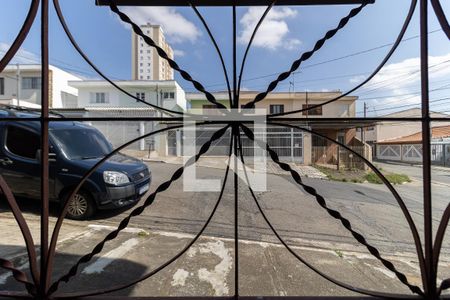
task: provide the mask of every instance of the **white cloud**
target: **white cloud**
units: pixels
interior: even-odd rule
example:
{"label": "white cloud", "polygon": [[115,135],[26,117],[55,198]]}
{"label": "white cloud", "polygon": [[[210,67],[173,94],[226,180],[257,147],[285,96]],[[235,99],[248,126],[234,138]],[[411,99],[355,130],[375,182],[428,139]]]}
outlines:
{"label": "white cloud", "polygon": [[165,34],[172,43],[179,43],[187,41],[195,42],[201,33],[196,26],[173,8],[165,7],[125,7],[121,10],[129,16],[134,23],[141,25],[148,23],[161,25]]}
{"label": "white cloud", "polygon": [[183,50],[175,49],[173,51],[175,57],[181,57],[185,56],[185,52]]}
{"label": "white cloud", "polygon": [[[13,58],[10,62],[10,64],[17,64],[15,63],[24,64],[33,64],[40,63],[40,58],[36,55],[35,54],[25,50],[21,49],[19,49],[15,56]],[[6,43],[0,42],[0,58],[9,50],[10,46],[10,45]]]}
{"label": "white cloud", "polygon": [[[377,94],[384,95],[392,95],[394,96],[380,100],[375,101],[376,105],[400,103],[405,104],[420,103],[420,95],[403,95],[417,92],[420,82],[420,57],[406,59],[400,62],[387,65],[367,84],[362,89],[362,98],[370,95],[363,92],[371,92],[370,97]],[[440,56],[429,56],[429,76],[431,81],[441,78],[449,78],[450,74],[450,53]],[[362,76],[357,76],[350,79],[350,83],[356,84],[363,80]]]}
{"label": "white cloud", "polygon": [[[285,7],[281,8],[275,7],[270,11],[261,25],[257,33],[253,42],[253,46],[264,48],[271,50],[275,50],[279,48],[283,48],[288,50],[297,49],[301,42],[300,40],[292,38],[288,38],[289,28],[286,19],[297,17],[297,11],[293,9]],[[243,28],[238,37],[238,42],[242,44],[246,44],[248,43],[255,28],[264,11],[264,7],[250,7],[241,19],[240,22]]]}

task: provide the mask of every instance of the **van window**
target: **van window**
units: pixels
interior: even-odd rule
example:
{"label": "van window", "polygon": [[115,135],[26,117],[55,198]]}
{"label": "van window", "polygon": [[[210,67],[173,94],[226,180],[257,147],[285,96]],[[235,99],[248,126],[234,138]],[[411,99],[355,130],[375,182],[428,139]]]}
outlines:
{"label": "van window", "polygon": [[54,138],[61,149],[69,159],[83,159],[98,158],[106,156],[112,149],[109,143],[103,135],[94,129],[59,129],[57,130],[52,130],[51,134]]}
{"label": "van window", "polygon": [[19,127],[13,126],[8,126],[6,136],[6,148],[12,153],[19,156],[32,159],[36,159],[36,153],[39,148],[40,150],[40,140],[38,135],[28,130]]}

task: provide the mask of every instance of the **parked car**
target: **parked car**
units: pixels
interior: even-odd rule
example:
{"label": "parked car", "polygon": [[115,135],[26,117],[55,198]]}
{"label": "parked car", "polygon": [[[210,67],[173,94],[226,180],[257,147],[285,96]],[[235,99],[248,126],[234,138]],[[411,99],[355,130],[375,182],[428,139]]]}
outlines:
{"label": "parked car", "polygon": [[[79,122],[60,121],[49,123],[49,200],[62,203],[76,187],[82,177],[101,159],[113,150],[112,146],[100,131],[89,125]],[[67,217],[74,219],[85,219],[90,217],[99,209],[112,209],[122,207],[137,202],[149,189],[151,178],[151,174],[147,166],[138,159],[118,153],[103,163],[86,181],[71,201],[68,208]],[[0,172],[15,195],[29,198],[40,199],[40,158],[41,154],[40,135],[41,122],[33,121],[20,122],[10,121],[2,121],[0,125]],[[14,118],[37,117],[39,113],[3,107],[0,111],[0,117]]]}

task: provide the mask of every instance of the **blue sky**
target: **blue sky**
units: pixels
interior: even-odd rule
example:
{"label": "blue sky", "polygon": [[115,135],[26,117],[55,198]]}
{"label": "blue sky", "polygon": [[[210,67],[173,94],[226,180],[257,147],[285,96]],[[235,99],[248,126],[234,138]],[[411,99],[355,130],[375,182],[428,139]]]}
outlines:
{"label": "blue sky", "polygon": [[[373,70],[390,48],[384,47],[358,55],[352,54],[392,43],[396,38],[408,9],[410,0],[377,0],[376,4],[368,6],[305,64],[301,70],[279,86],[278,91],[297,90],[320,91],[337,90],[346,91],[359,82]],[[302,52],[311,49],[315,42],[355,6],[332,6],[324,7],[312,6],[308,7],[276,7],[268,16],[266,25],[262,26],[250,54],[244,76],[243,88],[250,90],[263,90],[277,74],[288,69],[292,61],[298,58]],[[130,28],[126,26],[106,7],[96,7],[93,0],[61,0],[61,6],[73,34],[80,45],[102,71],[114,79],[131,79],[131,37]],[[225,89],[225,82],[218,58],[205,30],[190,8],[123,8],[138,24],[146,21],[162,24],[168,40],[177,53],[176,61],[196,79],[212,91]],[[413,38],[402,43],[384,71],[364,88],[353,94],[359,96],[357,112],[362,112],[362,102],[367,102],[369,115],[378,116],[397,110],[409,108],[420,101],[417,92],[421,89],[418,75],[419,39]],[[450,45],[430,9],[430,31],[435,31],[430,36],[430,62],[432,111],[450,111],[450,85]],[[96,74],[71,47],[52,9],[50,19],[51,63],[55,65],[88,78],[97,78]],[[30,2],[21,0],[2,0],[0,18],[5,26],[0,26],[0,55],[13,40],[25,17]],[[223,52],[230,72],[232,67],[231,20],[231,8],[208,9],[200,8],[211,28]],[[238,49],[240,58],[245,50],[245,43],[263,9],[243,7],[238,9]],[[39,22],[36,22],[16,61],[27,63],[39,60]],[[418,36],[418,16],[417,12],[405,38]],[[192,86],[177,75],[177,80],[186,91],[193,91]],[[442,1],[443,9],[450,15],[450,1]],[[348,58],[341,58],[348,55],[353,55]]]}

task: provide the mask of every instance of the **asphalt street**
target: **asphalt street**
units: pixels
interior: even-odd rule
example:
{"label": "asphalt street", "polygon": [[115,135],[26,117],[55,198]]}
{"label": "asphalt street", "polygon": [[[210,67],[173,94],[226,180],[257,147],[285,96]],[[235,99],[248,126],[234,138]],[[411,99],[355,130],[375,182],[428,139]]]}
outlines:
{"label": "asphalt street", "polygon": [[[343,225],[318,204],[315,197],[308,194],[287,174],[267,174],[267,191],[255,193],[255,201],[244,181],[238,180],[238,215],[240,247],[241,295],[355,295],[321,278],[293,257],[280,242],[258,209],[257,201],[275,231],[292,250],[321,270],[356,286],[386,291],[407,292],[409,291],[359,243]],[[132,218],[127,230],[123,232],[89,263],[82,266],[70,284],[60,286],[64,292],[78,292],[79,286],[102,289],[134,279],[155,269],[185,247],[203,227],[210,216],[219,198],[219,192],[184,192],[182,179],[172,183],[168,190],[158,194],[154,202],[139,215]],[[234,274],[235,201],[233,183],[234,175],[229,173],[223,197],[202,236],[183,256],[150,280],[115,294],[139,296],[148,295],[232,295],[234,291]],[[382,256],[390,260],[415,284],[420,285],[420,274],[410,229],[398,204],[390,191],[382,185],[335,182],[321,179],[303,178],[304,183],[315,188],[326,201],[329,208],[337,211],[351,222],[353,229],[363,235],[369,244],[379,249]],[[146,200],[142,200],[134,206],[121,210],[99,212],[94,219],[83,221],[65,221],[61,233],[53,278],[57,278],[66,272],[82,255],[87,253],[120,223],[122,219]],[[0,209],[2,220],[0,235],[0,256],[10,259],[21,268],[27,271],[26,252],[15,222],[3,203]],[[395,187],[410,211],[420,234],[423,230],[422,195],[422,183],[414,178],[413,182]],[[39,202],[21,199],[19,203],[32,230],[35,241],[39,241]],[[153,181],[148,195],[169,178],[180,165],[151,162]],[[445,196],[449,188],[442,184],[433,184],[435,212],[435,228],[448,201]],[[224,180],[225,169],[198,167],[197,172],[198,178]],[[450,246],[447,240],[443,246],[440,278],[447,278],[450,273]],[[21,290],[7,272],[0,272],[0,287]],[[57,214],[57,208],[52,205],[51,228]]]}

